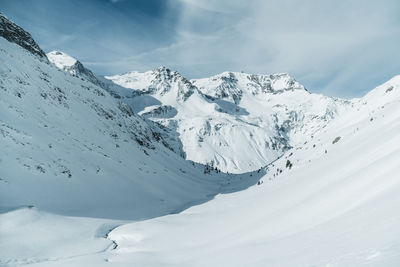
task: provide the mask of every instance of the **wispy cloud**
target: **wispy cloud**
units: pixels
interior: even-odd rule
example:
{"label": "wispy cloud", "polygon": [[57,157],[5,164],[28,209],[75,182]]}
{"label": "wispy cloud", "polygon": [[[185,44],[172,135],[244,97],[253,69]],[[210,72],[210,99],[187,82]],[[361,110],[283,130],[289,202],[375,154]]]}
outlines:
{"label": "wispy cloud", "polygon": [[[371,2],[359,1],[317,1],[311,0],[301,1],[289,0],[275,1],[253,0],[240,3],[237,1],[181,0],[184,6],[177,32],[177,42],[183,44],[174,53],[176,57],[180,58],[185,70],[193,75],[205,75],[226,70],[241,70],[258,73],[281,72],[290,72],[314,91],[318,91],[337,96],[356,96],[370,89],[378,83],[386,80],[397,71],[400,72],[400,57],[395,44],[400,42],[398,14],[400,4],[396,1]],[[190,63],[199,61],[203,64],[197,68]]]}
{"label": "wispy cloud", "polygon": [[243,1],[221,0],[159,0],[133,1],[111,0],[63,1],[41,0],[1,0],[5,13],[29,30],[45,50],[62,50],[78,58],[100,74],[115,74],[132,70],[144,71],[163,65],[177,70],[189,78],[204,77],[228,70],[255,73],[289,72],[312,91],[322,92],[329,95],[349,97],[358,96],[394,75],[400,73],[400,54],[397,49],[400,38],[400,3],[396,0],[369,1],[355,0],[351,1],[289,0],[253,0]]}

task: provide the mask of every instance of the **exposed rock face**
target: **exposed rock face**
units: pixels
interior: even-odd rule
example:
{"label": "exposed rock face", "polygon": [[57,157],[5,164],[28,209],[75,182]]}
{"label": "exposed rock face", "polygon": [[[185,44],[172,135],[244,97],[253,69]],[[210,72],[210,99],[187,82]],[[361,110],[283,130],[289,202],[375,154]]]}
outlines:
{"label": "exposed rock face", "polygon": [[155,77],[150,87],[149,88],[152,93],[158,92],[161,96],[171,91],[171,87],[176,87],[177,92],[176,93],[177,99],[181,99],[185,101],[189,97],[194,93],[195,87],[191,84],[189,80],[188,80],[176,71],[172,71],[165,67],[161,67],[154,70],[153,69],[153,73]]}
{"label": "exposed rock face", "polygon": [[190,81],[177,72],[164,67],[159,67],[159,68],[143,73],[133,71],[122,75],[108,76],[106,78],[121,86],[134,89],[141,95],[145,94],[163,96],[170,95],[174,95],[174,99],[177,101],[186,101],[197,89]]}
{"label": "exposed rock face", "polygon": [[287,91],[299,90],[303,91],[307,90],[303,86],[287,73],[273,74],[269,75],[240,73],[236,72],[225,72],[208,78],[191,80],[192,84],[196,86],[203,93],[213,98],[222,99],[239,104],[244,94],[249,93],[253,95],[268,94],[278,94]]}
{"label": "exposed rock face", "polygon": [[30,52],[35,55],[37,55],[41,58],[45,59],[47,61],[46,55],[33,39],[29,33],[19,26],[11,21],[0,12],[0,36],[4,38],[10,42],[14,43],[22,47]]}

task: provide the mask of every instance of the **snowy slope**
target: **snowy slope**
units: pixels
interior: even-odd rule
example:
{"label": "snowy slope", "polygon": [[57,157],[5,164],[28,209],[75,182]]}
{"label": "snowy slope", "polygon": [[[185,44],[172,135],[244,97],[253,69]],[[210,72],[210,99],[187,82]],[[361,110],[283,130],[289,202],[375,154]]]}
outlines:
{"label": "snowy slope", "polygon": [[[96,76],[79,61],[78,60],[63,52],[57,51],[53,51],[47,54],[49,61],[53,63],[58,68],[78,78],[91,82],[105,90],[120,102],[127,104],[134,112],[139,107],[143,105],[140,102],[132,101],[135,97],[137,93],[129,89],[120,86],[101,76]],[[174,129],[170,129],[149,120],[147,120],[147,124],[163,139],[162,141],[164,145],[184,158],[185,158],[185,154],[183,150],[183,147],[178,135]]]}
{"label": "snowy slope", "polygon": [[106,78],[123,87],[132,88],[134,93],[121,97],[138,113],[178,133],[187,159],[204,164],[211,164],[226,172],[238,173],[256,170],[274,160],[290,148],[305,141],[304,137],[314,135],[329,123],[334,117],[350,108],[350,102],[309,93],[304,87],[287,74],[263,75],[253,75],[242,73],[227,72],[208,78],[189,81],[176,72],[163,67],[144,73],[132,72],[121,75],[111,76]]}
{"label": "snowy slope", "polygon": [[[86,79],[78,78],[58,69],[54,65],[16,44],[0,38],[0,62],[8,62],[0,65],[0,151],[0,207],[35,206],[42,210],[71,215],[132,219],[147,218],[178,211],[187,206],[187,203],[206,200],[222,190],[221,186],[227,183],[227,175],[213,171],[209,174],[204,174],[204,166],[185,161],[177,154],[173,152],[163,138],[162,129],[153,127],[153,123],[144,120],[132,112],[129,107]],[[245,187],[256,181],[252,179]]]}
{"label": "snowy slope", "polygon": [[193,207],[180,214],[121,226],[110,233],[109,237],[119,245],[108,261],[118,264],[127,263],[142,266],[366,266],[397,266],[400,262],[400,231],[398,227],[400,220],[399,210],[400,206],[400,75],[361,98],[354,101],[354,110],[335,121],[306,144],[288,152],[280,159],[268,167],[268,174],[261,179],[262,184],[242,192],[219,196],[214,200],[200,206]]}
{"label": "snowy slope", "polygon": [[52,215],[33,209],[21,209],[0,215],[0,235],[7,243],[0,243],[0,250],[5,256],[0,257],[0,265],[13,266],[29,263],[33,266],[397,266],[400,262],[400,214],[400,179],[400,76],[397,76],[360,99],[352,100],[352,110],[335,119],[319,133],[303,144],[286,152],[284,156],[265,168],[267,172],[261,179],[260,183],[244,191],[222,195],[204,204],[187,209],[181,213],[138,222],[96,220],[87,218],[75,218]]}
{"label": "snowy slope", "polygon": [[[70,259],[85,260],[79,264],[84,267],[86,260],[81,258],[94,254],[98,256],[105,251],[114,247],[112,242],[104,238],[109,231],[124,222],[122,221],[76,217],[70,217],[51,214],[32,208],[24,208],[0,214],[0,266],[16,266],[33,265],[40,266],[48,262],[52,266],[56,266]],[[102,258],[96,261],[104,262]]]}

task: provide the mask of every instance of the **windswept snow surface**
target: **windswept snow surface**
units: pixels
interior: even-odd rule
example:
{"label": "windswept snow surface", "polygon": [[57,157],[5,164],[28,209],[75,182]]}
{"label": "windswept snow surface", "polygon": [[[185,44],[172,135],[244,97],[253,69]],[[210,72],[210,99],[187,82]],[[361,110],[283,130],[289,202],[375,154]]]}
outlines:
{"label": "windswept snow surface", "polygon": [[[311,139],[305,144],[287,152],[283,157],[268,167],[268,173],[261,180],[262,184],[241,192],[219,196],[214,200],[200,206],[193,207],[177,215],[171,215],[147,221],[124,225],[112,231],[108,237],[119,245],[108,260],[117,264],[129,263],[141,266],[399,266],[400,259],[400,175],[400,75],[377,88],[360,100],[354,100],[354,111],[336,120],[320,134]],[[288,159],[292,167],[286,167]]]}
{"label": "windswept snow surface", "polygon": [[[21,208],[4,214],[0,214],[0,266],[22,266],[26,265],[41,266],[47,262],[50,266],[57,266],[68,260],[75,259],[80,261],[79,266],[85,266],[86,258],[103,253],[108,249],[112,249],[115,245],[109,240],[105,238],[109,231],[124,222],[101,219],[70,217],[51,214],[32,208]],[[104,262],[102,258],[92,259],[89,265],[86,266],[95,266],[96,261]]]}
{"label": "windswept snow surface", "polygon": [[[219,196],[214,200],[200,206],[191,208],[178,215],[171,215],[147,221],[124,225],[111,232],[109,237],[119,245],[110,261],[121,263],[127,262],[143,266],[396,266],[400,264],[400,179],[400,75],[354,102],[354,111],[336,120],[320,134],[311,139],[305,144],[287,152],[283,157],[268,167],[268,174],[261,179],[262,184],[241,192]],[[288,159],[292,167],[286,167]]]}
{"label": "windswept snow surface", "polygon": [[243,191],[218,196],[207,203],[189,208],[181,213],[138,222],[115,221],[57,216],[30,209],[22,209],[0,214],[0,240],[8,240],[1,244],[1,264],[8,266],[17,266],[28,263],[32,266],[396,266],[400,264],[400,183],[400,75],[372,91],[363,98],[352,100],[353,110],[336,119],[320,133],[301,145],[288,151],[285,155],[267,167],[260,184]]}

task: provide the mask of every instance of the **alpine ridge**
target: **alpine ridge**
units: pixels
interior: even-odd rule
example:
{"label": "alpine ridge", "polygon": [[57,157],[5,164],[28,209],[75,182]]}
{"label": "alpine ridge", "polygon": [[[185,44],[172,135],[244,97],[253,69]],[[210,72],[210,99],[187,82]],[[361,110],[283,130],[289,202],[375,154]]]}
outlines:
{"label": "alpine ridge", "polygon": [[38,46],[29,33],[13,22],[11,21],[0,12],[0,36],[9,41],[15,43],[20,46],[27,50],[33,54],[36,55],[45,60],[47,60],[46,56],[42,49]]}
{"label": "alpine ridge", "polygon": [[257,75],[241,73],[227,72],[207,78],[190,80],[184,78],[177,72],[162,67],[155,70],[143,73],[132,72],[121,75],[104,77],[119,85],[132,90],[132,94],[124,97],[135,112],[177,132],[183,145],[183,150],[187,159],[204,164],[211,164],[224,171],[238,173],[257,170],[280,156],[290,148],[305,141],[305,137],[312,136],[325,127],[332,120],[351,106],[350,102],[345,100],[327,97],[309,92],[298,82],[288,74]]}
{"label": "alpine ridge", "polygon": [[48,53],[47,52],[47,56],[50,61],[51,62],[64,71],[68,72],[74,76],[81,77],[79,78],[84,78],[89,81],[99,86],[99,82],[93,73],[89,69],[85,68],[81,62],[72,57],[65,53],[58,51],[53,51]]}

